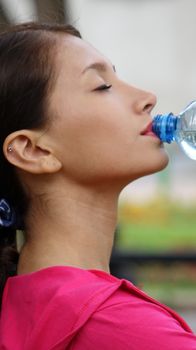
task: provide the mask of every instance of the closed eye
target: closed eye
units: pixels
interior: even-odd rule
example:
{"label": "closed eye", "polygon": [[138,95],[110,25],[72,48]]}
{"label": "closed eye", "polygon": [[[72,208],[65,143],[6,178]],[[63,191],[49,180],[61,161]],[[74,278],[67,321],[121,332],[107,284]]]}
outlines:
{"label": "closed eye", "polygon": [[93,91],[100,91],[109,89],[113,86],[111,85],[104,84],[100,86]]}

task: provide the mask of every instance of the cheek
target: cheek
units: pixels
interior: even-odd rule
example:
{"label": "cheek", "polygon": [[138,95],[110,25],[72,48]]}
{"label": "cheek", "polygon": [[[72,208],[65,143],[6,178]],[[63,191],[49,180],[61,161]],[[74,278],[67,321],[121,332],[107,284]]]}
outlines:
{"label": "cheek", "polygon": [[[85,155],[85,153],[101,149],[106,149],[113,147],[120,150],[122,148],[122,144],[126,145],[130,142],[135,140],[136,134],[136,127],[124,107],[118,104],[110,103],[98,103],[95,99],[95,102],[90,104],[90,105],[81,101],[77,103],[76,102],[75,111],[73,107],[69,109],[71,111],[68,117],[64,119],[58,129],[64,131],[65,142],[67,139],[67,144],[70,144],[76,148]],[[80,105],[80,109],[76,107]]]}
{"label": "cheek", "polygon": [[79,113],[67,118],[65,122],[58,126],[57,138],[61,144],[61,154],[66,172],[70,174],[70,176],[77,176],[81,179],[86,180],[90,178],[119,172],[120,168],[127,166],[127,162],[129,159],[131,149],[136,148],[134,146],[136,138],[136,127],[131,125],[130,121],[125,120],[117,113],[105,114],[105,109],[102,111],[100,107],[97,113]]}
{"label": "cheek", "polygon": [[63,168],[67,176],[78,181],[90,183],[90,181],[117,178],[126,179],[127,183],[134,179],[160,170],[165,167],[168,161],[164,149],[161,153],[159,146],[149,142],[145,142],[139,135],[138,126],[138,120],[131,117],[131,112],[123,109],[124,107],[112,104],[109,107],[104,104],[94,104],[91,108],[80,100],[74,107],[72,102],[66,112],[60,114],[62,117],[57,122],[55,128],[55,138],[58,145],[58,151],[63,164]]}
{"label": "cheek", "polygon": [[78,147],[82,155],[88,159],[94,160],[94,163],[99,160],[106,161],[106,162],[116,160],[116,157],[120,159],[127,154],[131,146],[134,145],[136,138],[136,132],[134,127],[131,131],[131,125],[127,121],[127,120],[120,117],[118,113],[114,112],[111,114],[107,113],[107,114],[103,111],[99,110],[99,113],[87,116],[84,116],[83,121],[85,123],[80,124],[75,133],[77,136]]}

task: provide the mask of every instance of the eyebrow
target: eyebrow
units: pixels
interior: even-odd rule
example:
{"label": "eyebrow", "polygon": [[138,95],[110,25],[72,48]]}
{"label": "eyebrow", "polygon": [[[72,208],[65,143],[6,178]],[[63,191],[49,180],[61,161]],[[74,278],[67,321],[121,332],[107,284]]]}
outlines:
{"label": "eyebrow", "polygon": [[[96,70],[100,72],[104,72],[108,71],[108,65],[106,63],[102,62],[95,62],[93,63],[88,66],[82,71],[82,75],[88,71],[88,70],[92,69]],[[112,64],[112,68],[115,73],[116,71],[114,64],[113,66]]]}

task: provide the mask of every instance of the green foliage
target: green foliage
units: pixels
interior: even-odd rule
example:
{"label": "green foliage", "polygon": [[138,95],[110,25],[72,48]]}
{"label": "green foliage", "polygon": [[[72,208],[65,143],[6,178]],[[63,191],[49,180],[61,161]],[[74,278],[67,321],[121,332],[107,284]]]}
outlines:
{"label": "green foliage", "polygon": [[148,251],[161,251],[170,250],[178,252],[183,251],[196,251],[196,206],[188,207],[182,207],[184,206],[174,204],[163,199],[158,199],[144,206],[135,205],[128,203],[122,203],[119,208],[119,230],[117,240],[117,246],[122,249],[126,249]]}
{"label": "green foliage", "polygon": [[183,284],[175,284],[175,285],[170,282],[165,282],[161,283],[145,283],[143,287],[143,289],[147,294],[151,296],[155,299],[174,309],[194,309],[194,311],[196,307],[195,296],[196,288],[196,284],[191,283],[182,285]]}

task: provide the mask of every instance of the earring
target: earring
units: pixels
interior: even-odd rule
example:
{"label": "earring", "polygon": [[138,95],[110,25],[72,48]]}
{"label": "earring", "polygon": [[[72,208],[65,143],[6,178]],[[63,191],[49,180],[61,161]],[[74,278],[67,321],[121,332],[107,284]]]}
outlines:
{"label": "earring", "polygon": [[12,146],[10,144],[8,147],[8,152],[12,152]]}

